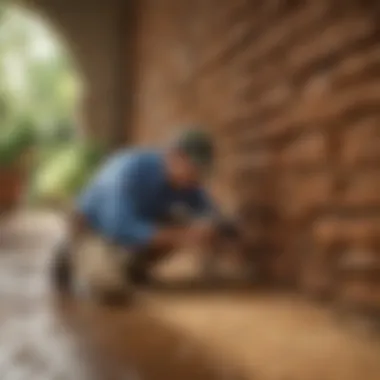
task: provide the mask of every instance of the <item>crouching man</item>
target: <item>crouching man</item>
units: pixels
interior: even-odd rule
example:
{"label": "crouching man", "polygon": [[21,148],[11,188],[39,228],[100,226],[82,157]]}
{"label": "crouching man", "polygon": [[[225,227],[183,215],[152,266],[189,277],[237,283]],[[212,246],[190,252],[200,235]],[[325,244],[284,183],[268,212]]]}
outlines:
{"label": "crouching man", "polygon": [[150,281],[150,270],[153,264],[162,259],[172,251],[188,243],[199,246],[206,252],[212,253],[220,236],[234,236],[233,228],[222,223],[212,202],[202,186],[202,181],[212,166],[214,151],[212,141],[206,133],[193,128],[182,133],[179,138],[161,150],[128,150],[118,153],[109,160],[79,198],[71,223],[70,239],[57,249],[53,267],[53,281],[62,290],[69,289],[72,285],[101,300],[127,299],[134,286],[146,284]]}

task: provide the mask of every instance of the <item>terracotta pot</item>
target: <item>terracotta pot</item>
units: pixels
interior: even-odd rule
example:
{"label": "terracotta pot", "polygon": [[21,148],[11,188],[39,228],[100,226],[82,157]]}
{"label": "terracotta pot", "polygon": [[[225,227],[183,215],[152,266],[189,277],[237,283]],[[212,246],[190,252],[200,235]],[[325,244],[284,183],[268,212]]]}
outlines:
{"label": "terracotta pot", "polygon": [[7,166],[0,166],[0,212],[13,209],[20,203],[28,177],[28,172],[34,160],[34,149],[26,149],[19,159],[11,165]]}
{"label": "terracotta pot", "polygon": [[12,209],[18,204],[21,198],[24,187],[25,179],[24,173],[22,169],[18,166],[4,167],[0,167],[0,211]]}

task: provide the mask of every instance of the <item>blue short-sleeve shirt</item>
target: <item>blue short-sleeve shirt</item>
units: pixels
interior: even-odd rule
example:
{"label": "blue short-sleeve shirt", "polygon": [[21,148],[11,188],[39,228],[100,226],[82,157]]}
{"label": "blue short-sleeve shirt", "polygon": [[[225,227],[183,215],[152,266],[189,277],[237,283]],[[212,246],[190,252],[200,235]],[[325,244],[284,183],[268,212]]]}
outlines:
{"label": "blue short-sleeve shirt", "polygon": [[132,150],[127,150],[116,154],[108,160],[95,177],[80,196],[77,203],[77,209],[87,220],[90,226],[108,239],[118,244],[129,247],[142,247],[148,245],[155,233],[159,223],[168,213],[173,204],[183,204],[189,208],[196,214],[205,214],[214,212],[214,207],[206,191],[201,188],[195,188],[184,190],[175,189],[170,186],[166,177],[163,154],[159,152]]}

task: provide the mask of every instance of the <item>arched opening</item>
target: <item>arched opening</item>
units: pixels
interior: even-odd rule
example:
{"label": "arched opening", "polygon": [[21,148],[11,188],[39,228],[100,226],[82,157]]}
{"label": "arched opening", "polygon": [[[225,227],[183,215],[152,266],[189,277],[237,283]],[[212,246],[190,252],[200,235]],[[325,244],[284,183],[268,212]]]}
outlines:
{"label": "arched opening", "polygon": [[1,119],[0,174],[3,178],[1,182],[5,184],[0,195],[0,209],[8,208],[16,204],[27,195],[27,200],[38,203],[66,202],[74,196],[86,179],[94,158],[90,155],[95,149],[95,144],[85,132],[82,103],[85,87],[84,76],[65,42],[45,19],[34,11],[9,1],[0,8],[0,52],[2,56],[0,62]]}
{"label": "arched opening", "polygon": [[3,7],[1,27],[1,48],[4,55],[2,59],[3,91],[5,91],[3,101],[7,101],[17,117],[24,116],[32,120],[38,130],[48,130],[52,133],[64,130],[76,134],[80,121],[80,103],[83,91],[83,78],[74,59],[65,43],[46,20],[31,10],[13,4]]}

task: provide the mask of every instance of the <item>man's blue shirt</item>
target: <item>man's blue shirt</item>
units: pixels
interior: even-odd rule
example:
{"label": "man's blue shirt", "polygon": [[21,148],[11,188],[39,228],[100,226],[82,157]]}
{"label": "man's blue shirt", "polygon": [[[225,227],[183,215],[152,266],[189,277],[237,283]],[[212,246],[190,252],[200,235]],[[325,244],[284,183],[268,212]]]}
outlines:
{"label": "man's blue shirt", "polygon": [[163,155],[158,152],[134,150],[119,153],[109,159],[79,198],[77,205],[78,211],[84,216],[91,227],[106,238],[120,245],[137,248],[148,245],[155,233],[160,221],[167,216],[172,206],[177,204],[183,204],[195,214],[201,214],[213,212],[214,208],[206,192],[201,188],[196,188],[185,190],[179,190],[171,187],[166,176]]}

